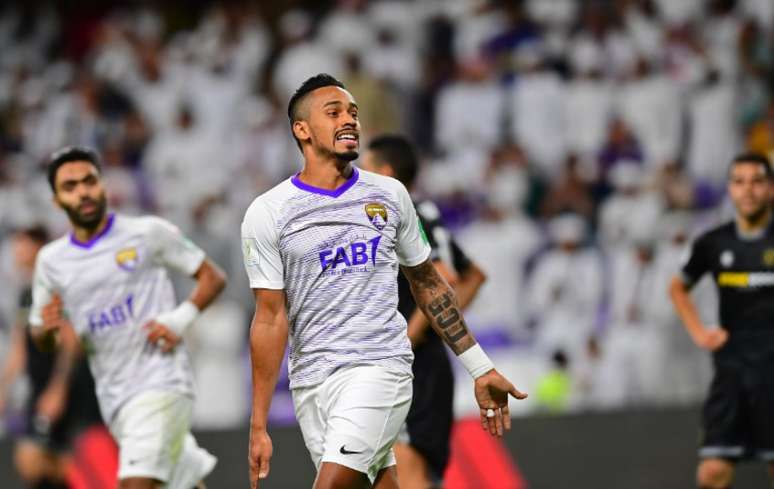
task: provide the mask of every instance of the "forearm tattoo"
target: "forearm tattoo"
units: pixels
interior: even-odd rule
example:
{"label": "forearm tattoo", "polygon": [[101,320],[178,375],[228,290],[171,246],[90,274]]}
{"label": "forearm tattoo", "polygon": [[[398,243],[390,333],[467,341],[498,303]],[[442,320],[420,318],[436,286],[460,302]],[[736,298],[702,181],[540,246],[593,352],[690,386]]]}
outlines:
{"label": "forearm tattoo", "polygon": [[428,261],[416,267],[404,268],[404,272],[410,283],[417,304],[423,311],[436,331],[449,346],[457,356],[475,343],[469,332],[467,326],[451,289],[438,273],[432,263]]}

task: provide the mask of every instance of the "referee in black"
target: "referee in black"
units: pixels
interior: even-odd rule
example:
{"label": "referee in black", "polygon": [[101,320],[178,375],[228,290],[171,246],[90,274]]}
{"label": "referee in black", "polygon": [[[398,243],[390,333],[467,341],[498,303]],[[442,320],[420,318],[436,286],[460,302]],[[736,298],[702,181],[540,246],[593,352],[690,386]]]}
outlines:
{"label": "referee in black", "polygon": [[[735,463],[749,459],[759,459],[767,464],[770,478],[774,483],[774,226],[771,207],[774,194],[774,174],[767,158],[757,154],[743,154],[733,159],[729,171],[728,192],[736,211],[735,219],[700,236],[694,243],[680,275],[672,279],[670,287],[670,296],[687,331],[698,346],[713,353],[714,377],[703,409],[702,420],[702,440],[699,452],[700,461],[697,472],[697,484],[700,489],[730,489],[733,480]],[[690,288],[707,272],[711,273],[718,291],[720,324],[719,328],[705,328],[689,295]]]}
{"label": "referee in black", "polygon": [[[394,447],[397,462],[399,485],[402,489],[421,489],[440,488],[449,458],[450,436],[453,420],[454,376],[443,341],[432,329],[424,315],[416,306],[407,279],[399,274],[399,311],[407,320],[409,337],[414,351],[413,374],[413,401],[406,420],[406,430]],[[461,308],[465,308],[474,298],[486,279],[481,269],[467,257],[441,222],[440,212],[433,202],[427,200],[415,203],[418,216],[432,249],[431,258],[437,270],[454,288]],[[360,166],[365,170],[396,178],[404,184],[411,194],[419,171],[419,161],[412,145],[405,137],[397,135],[383,135],[372,140]]]}

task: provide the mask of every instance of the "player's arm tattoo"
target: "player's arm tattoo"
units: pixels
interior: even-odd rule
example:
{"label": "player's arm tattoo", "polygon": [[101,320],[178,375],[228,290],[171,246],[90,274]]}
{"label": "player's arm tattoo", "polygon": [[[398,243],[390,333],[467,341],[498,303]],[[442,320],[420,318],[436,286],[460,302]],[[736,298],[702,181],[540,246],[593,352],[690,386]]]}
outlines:
{"label": "player's arm tattoo", "polygon": [[412,292],[418,307],[423,311],[433,328],[449,346],[457,356],[475,344],[475,340],[468,330],[454,292],[448,284],[440,275],[431,261],[428,260],[415,267],[400,267],[410,284]]}

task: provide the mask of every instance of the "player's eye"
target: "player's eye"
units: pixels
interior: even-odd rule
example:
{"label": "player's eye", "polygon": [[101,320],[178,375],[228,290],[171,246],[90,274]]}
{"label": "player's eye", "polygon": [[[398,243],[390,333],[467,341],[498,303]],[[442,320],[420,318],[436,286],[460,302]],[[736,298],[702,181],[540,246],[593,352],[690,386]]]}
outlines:
{"label": "player's eye", "polygon": [[356,120],[358,119],[358,112],[356,111],[352,111],[351,114],[352,118]]}
{"label": "player's eye", "polygon": [[338,113],[337,111],[329,111],[328,114],[328,116],[333,117],[337,117]]}

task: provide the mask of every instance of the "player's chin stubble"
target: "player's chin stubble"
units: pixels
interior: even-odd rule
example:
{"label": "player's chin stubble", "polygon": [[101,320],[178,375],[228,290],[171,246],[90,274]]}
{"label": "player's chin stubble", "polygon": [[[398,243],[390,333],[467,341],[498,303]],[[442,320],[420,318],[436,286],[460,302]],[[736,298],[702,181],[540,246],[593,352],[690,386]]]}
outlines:
{"label": "player's chin stubble", "polygon": [[77,207],[62,206],[71,222],[76,226],[87,229],[93,229],[97,227],[103,218],[106,211],[106,200],[104,197],[96,201],[97,209],[93,216],[86,217],[80,213]]}
{"label": "player's chin stubble", "polygon": [[344,162],[350,162],[355,160],[359,157],[359,153],[356,151],[349,151],[347,152],[339,152],[335,153],[336,159],[337,159]]}

